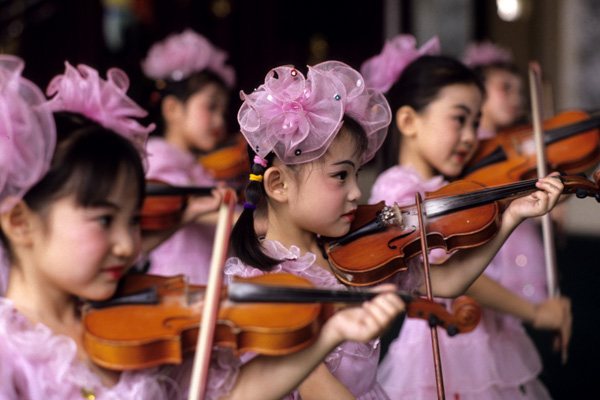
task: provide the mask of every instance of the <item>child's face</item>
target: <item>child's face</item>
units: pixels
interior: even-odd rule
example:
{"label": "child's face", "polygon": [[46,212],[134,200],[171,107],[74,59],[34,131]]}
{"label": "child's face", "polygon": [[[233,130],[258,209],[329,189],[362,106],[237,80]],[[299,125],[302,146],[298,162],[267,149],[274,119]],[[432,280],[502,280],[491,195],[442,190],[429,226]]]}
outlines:
{"label": "child's face", "polygon": [[214,149],[220,141],[222,141],[226,133],[226,127],[225,114],[227,110],[228,102],[227,94],[218,84],[210,83],[201,90],[190,97],[183,105],[183,111],[176,123],[178,123],[180,127],[179,131],[183,137],[183,141],[191,151],[210,151]]}
{"label": "child's face", "polygon": [[522,83],[520,77],[508,71],[499,69],[494,69],[488,73],[485,84],[487,95],[482,108],[482,121],[485,121],[484,126],[489,127],[494,130],[505,128],[514,123],[523,113]]}
{"label": "child's face", "polygon": [[45,280],[53,291],[61,292],[92,300],[103,300],[109,298],[116,289],[118,281],[131,266],[136,259],[141,249],[141,238],[139,220],[140,211],[137,204],[137,196],[131,193],[123,178],[103,203],[90,207],[84,207],[77,204],[73,194],[60,199],[52,204],[44,221],[40,220],[39,229],[34,232],[35,242],[34,251],[37,268],[34,270],[40,278]]}
{"label": "child's face", "polygon": [[449,177],[456,177],[461,173],[464,166],[472,157],[476,149],[477,139],[477,132],[480,116],[480,111],[482,100],[482,94],[475,85],[457,84],[445,87],[439,92],[438,97],[416,116],[416,151],[421,163],[434,174],[439,173]]}
{"label": "child's face", "polygon": [[361,158],[357,151],[353,138],[348,134],[344,134],[333,141],[323,159],[305,166],[292,189],[290,204],[293,213],[292,218],[297,226],[302,230],[330,237],[336,237],[343,236],[349,231],[361,194],[358,184],[357,176],[360,166]]}

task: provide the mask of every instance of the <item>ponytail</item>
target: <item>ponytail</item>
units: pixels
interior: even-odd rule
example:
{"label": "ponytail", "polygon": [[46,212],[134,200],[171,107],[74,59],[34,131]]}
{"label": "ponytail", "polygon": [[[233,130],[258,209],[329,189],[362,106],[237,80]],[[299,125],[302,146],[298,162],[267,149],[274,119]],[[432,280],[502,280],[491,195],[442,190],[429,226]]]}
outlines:
{"label": "ponytail", "polygon": [[262,177],[274,158],[274,152],[265,157],[266,163],[256,162],[253,158],[254,152],[249,146],[248,150],[251,166],[251,179],[245,190],[245,197],[244,208],[241,214],[233,228],[231,234],[231,246],[236,256],[244,263],[262,270],[269,270],[273,267],[281,262],[266,255],[263,251],[262,245],[256,233],[254,225],[254,211],[262,197],[265,194],[262,179],[257,179],[257,177]]}

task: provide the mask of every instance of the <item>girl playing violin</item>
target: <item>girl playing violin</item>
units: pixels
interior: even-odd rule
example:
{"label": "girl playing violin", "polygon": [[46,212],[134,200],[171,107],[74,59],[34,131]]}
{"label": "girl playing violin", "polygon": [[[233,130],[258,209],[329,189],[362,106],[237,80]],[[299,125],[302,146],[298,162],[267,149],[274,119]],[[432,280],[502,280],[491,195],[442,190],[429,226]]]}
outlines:
{"label": "girl playing violin", "polygon": [[[311,67],[306,78],[298,70],[288,66],[275,68],[267,76],[264,84],[249,95],[243,95],[244,102],[238,114],[241,130],[255,154],[243,211],[232,232],[232,247],[237,257],[227,261],[226,274],[248,276],[276,271],[284,271],[303,276],[320,287],[344,288],[335,277],[322,251],[320,236],[340,237],[348,232],[361,196],[356,177],[361,166],[372,158],[383,142],[392,113],[380,91],[365,88],[363,77],[355,70],[340,62],[330,61]],[[353,342],[344,343],[327,357],[324,364],[299,386],[293,398],[332,398],[387,399],[387,395],[377,382],[376,371],[380,349],[378,340],[367,345]],[[483,270],[512,229],[524,218],[543,214],[552,208],[563,186],[557,179],[543,179],[538,184],[539,192],[514,201],[506,212],[501,230],[493,240],[485,245],[465,252],[442,268],[433,268],[434,286],[447,297],[461,294]],[[413,290],[420,286],[422,271],[418,264],[396,275],[403,288]],[[254,230],[254,215],[256,211],[266,212],[268,225],[264,238],[257,236]],[[478,110],[482,95],[476,87],[476,101],[472,108]]]}
{"label": "girl playing violin", "polygon": [[[233,68],[225,64],[226,53],[215,47],[204,37],[189,29],[179,34],[174,34],[152,46],[142,64],[142,70],[147,77],[155,81],[160,95],[158,129],[160,136],[151,137],[148,141],[148,163],[147,178],[179,186],[216,186],[218,181],[197,162],[198,153],[213,150],[226,136],[226,116],[228,108],[228,95],[235,82],[235,74]],[[150,267],[149,272],[161,275],[185,274],[194,284],[206,284],[207,270],[210,262],[216,219],[214,215],[194,215],[194,209],[206,199],[199,197],[188,202],[186,211],[188,224],[180,228],[167,240],[150,252],[149,257]]]}
{"label": "girl playing violin", "polygon": [[[109,79],[104,82],[92,68],[82,65],[76,69],[68,64],[66,71],[51,82],[48,93],[54,97],[48,103],[37,87],[21,76],[23,62],[14,56],[0,56],[0,105],[3,110],[0,127],[1,169],[4,173],[0,193],[0,237],[10,259],[10,276],[6,297],[0,297],[0,397],[4,399],[184,399],[191,363],[120,373],[103,369],[90,362],[83,345],[81,306],[83,300],[107,300],[115,291],[120,278],[130,269],[142,246],[139,218],[144,192],[143,144],[150,129],[139,124],[134,118],[143,116],[145,112],[125,95],[129,80],[121,70],[113,69],[108,72]],[[304,350],[286,356],[258,357],[243,365],[229,349],[213,347],[205,399],[279,399],[298,385],[331,350],[344,340],[369,340],[381,334],[382,330],[403,308],[403,304],[394,293],[383,293],[361,307],[349,308],[337,313],[324,324],[315,342]],[[58,139],[52,113],[56,112]]]}
{"label": "girl playing violin", "polygon": [[[475,151],[482,104],[487,93],[473,72],[457,60],[439,55],[439,46],[435,38],[417,51],[414,37],[402,35],[385,45],[382,53],[365,62],[362,69],[368,86],[383,87],[395,113],[392,127],[397,144],[388,158],[396,163],[378,177],[372,189],[370,202],[414,202],[415,192],[434,191],[447,183],[444,179],[458,176]],[[536,306],[502,286],[513,280],[509,270],[497,263],[506,253],[504,244],[500,253],[485,271],[466,292],[485,307],[482,321],[473,332],[451,338],[442,332],[439,339],[445,390],[449,397],[463,399],[494,399],[543,398],[548,395],[537,378],[541,366],[533,345],[520,324],[522,320],[540,329],[562,329],[568,342],[571,320],[568,299],[550,300]],[[392,398],[430,399],[436,396],[435,376],[427,325],[405,319],[399,336],[392,344],[379,369],[380,382]],[[487,249],[487,258],[479,260],[481,270],[487,265],[503,243],[524,218],[535,214],[516,207],[515,200],[503,214],[501,228],[492,245],[481,246],[480,250]],[[550,200],[540,215],[550,210],[558,200],[553,178],[540,179],[538,187],[546,191]],[[432,250],[430,259],[442,269],[451,265],[465,250],[458,251],[448,258],[443,250]],[[437,266],[432,264],[432,289],[437,296],[447,297],[444,281],[435,277]],[[532,198],[520,198],[518,202],[530,202]],[[508,317],[489,308],[513,315]],[[538,191],[533,198],[543,193]]]}

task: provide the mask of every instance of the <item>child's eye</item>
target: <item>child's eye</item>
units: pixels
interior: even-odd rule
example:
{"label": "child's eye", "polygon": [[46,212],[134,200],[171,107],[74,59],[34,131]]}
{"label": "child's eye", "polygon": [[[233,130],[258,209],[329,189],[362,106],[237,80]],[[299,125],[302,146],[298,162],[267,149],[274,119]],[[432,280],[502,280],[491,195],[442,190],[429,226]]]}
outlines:
{"label": "child's eye", "polygon": [[104,215],[97,218],[97,219],[100,224],[106,227],[110,226],[114,218],[110,215]]}
{"label": "child's eye", "polygon": [[336,173],[333,177],[340,180],[345,180],[347,177],[348,173],[346,171],[343,171]]}
{"label": "child's eye", "polygon": [[132,216],[130,223],[131,226],[139,226],[141,222],[141,215],[137,215],[133,217]]}
{"label": "child's eye", "polygon": [[458,116],[454,118],[456,122],[457,121],[460,125],[463,125],[466,121],[466,117],[464,116]]}

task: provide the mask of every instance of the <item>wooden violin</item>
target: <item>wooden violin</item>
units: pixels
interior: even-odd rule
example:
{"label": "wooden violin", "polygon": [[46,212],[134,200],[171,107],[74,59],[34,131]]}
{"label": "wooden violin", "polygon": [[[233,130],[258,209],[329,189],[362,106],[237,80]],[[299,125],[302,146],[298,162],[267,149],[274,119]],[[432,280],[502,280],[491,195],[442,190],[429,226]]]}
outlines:
{"label": "wooden violin", "polygon": [[190,196],[210,196],[214,187],[173,186],[157,180],[148,180],[146,186],[146,196],[142,207],[141,216],[141,228],[144,230],[154,230],[167,229],[178,225],[181,221],[182,216]]}
{"label": "wooden violin", "polygon": [[[478,149],[470,162],[465,167],[460,179],[477,181],[490,186],[504,184],[537,177],[536,148],[532,125],[524,125],[500,132],[496,137],[480,141]],[[600,116],[591,116],[581,111],[568,111],[559,114],[543,122],[544,139],[546,154],[547,169],[551,171],[562,171],[568,174],[574,174],[583,172],[595,167],[600,161]]]}
{"label": "wooden violin", "polygon": [[[418,213],[416,205],[387,207],[381,202],[374,205],[362,205],[358,207],[349,234],[339,238],[323,238],[324,251],[334,274],[344,283],[354,286],[364,286],[378,283],[407,268],[406,261],[421,253],[421,243],[419,235]],[[423,209],[427,219],[425,229],[427,233],[428,248],[444,248],[448,254],[454,250],[474,247],[487,243],[496,235],[500,226],[500,214],[511,200],[538,190],[535,185],[537,179],[525,181],[487,188],[478,183],[470,181],[457,181],[449,184],[434,192],[426,192],[423,201]],[[583,176],[557,176],[564,184],[563,194],[575,194],[579,197],[593,196],[600,202],[600,190],[598,186],[600,171],[594,174],[595,183]]]}
{"label": "wooden violin", "polygon": [[235,178],[250,173],[250,167],[247,149],[247,142],[241,134],[237,134],[234,140],[225,143],[209,153],[198,156],[198,162],[218,180],[226,180]]}
{"label": "wooden violin", "polygon": [[[181,363],[184,354],[195,350],[198,327],[202,318],[202,306],[206,288],[198,285],[188,285],[182,276],[168,277],[130,274],[124,277],[116,296],[106,302],[87,302],[83,310],[84,345],[92,361],[105,368],[116,370],[140,369],[167,363]],[[288,354],[307,347],[315,340],[323,323],[334,311],[334,303],[357,303],[373,298],[376,292],[317,289],[308,281],[295,275],[278,273],[249,278],[240,278],[221,291],[221,300],[213,344],[231,348],[237,353],[249,351],[269,355]],[[473,330],[481,318],[481,310],[475,301],[465,296],[455,301],[452,314],[441,304],[402,292],[397,292],[406,303],[407,316],[427,320],[430,325],[443,327],[452,335]]]}

